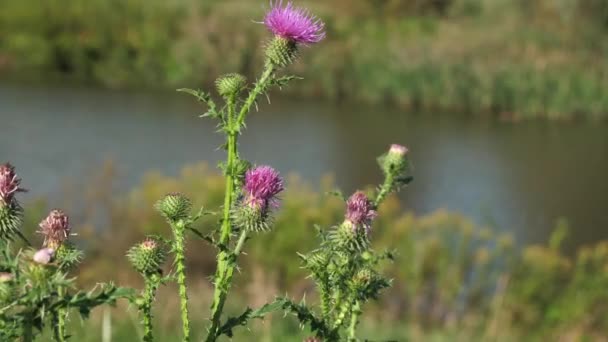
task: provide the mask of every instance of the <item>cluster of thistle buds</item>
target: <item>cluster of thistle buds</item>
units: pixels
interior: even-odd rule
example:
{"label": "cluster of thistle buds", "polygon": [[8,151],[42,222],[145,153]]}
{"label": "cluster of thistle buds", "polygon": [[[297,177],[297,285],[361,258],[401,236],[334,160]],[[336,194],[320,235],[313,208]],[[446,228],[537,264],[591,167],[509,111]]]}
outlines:
{"label": "cluster of thistle buds", "polygon": [[250,231],[267,231],[272,224],[272,211],[279,206],[278,194],[284,190],[283,182],[278,172],[271,167],[267,166],[258,166],[247,171],[245,175],[245,180],[242,188],[243,192],[240,200],[233,211],[233,217],[237,226]]}
{"label": "cluster of thistle buds", "polygon": [[23,220],[23,211],[15,196],[19,192],[26,192],[21,186],[21,180],[17,175],[14,167],[10,164],[7,163],[0,166],[0,238],[3,239],[12,240],[18,232]]}

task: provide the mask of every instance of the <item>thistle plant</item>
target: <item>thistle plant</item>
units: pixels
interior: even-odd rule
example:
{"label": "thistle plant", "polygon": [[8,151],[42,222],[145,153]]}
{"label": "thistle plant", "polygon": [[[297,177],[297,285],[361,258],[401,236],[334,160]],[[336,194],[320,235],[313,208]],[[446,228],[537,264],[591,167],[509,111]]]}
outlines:
{"label": "thistle plant", "polygon": [[81,261],[83,254],[68,239],[72,235],[67,215],[59,210],[53,210],[40,224],[39,232],[45,236],[42,248],[35,250],[29,247],[24,249],[16,249],[13,242],[18,235],[27,241],[21,232],[23,210],[15,195],[24,191],[21,187],[21,181],[15,173],[15,168],[7,163],[0,167],[0,212],[1,216],[0,243],[0,340],[7,341],[18,339],[28,342],[33,341],[49,324],[52,328],[54,341],[64,341],[69,338],[65,323],[71,309],[76,309],[84,319],[92,309],[100,305],[113,304],[119,298],[131,298],[131,290],[122,288],[118,288],[111,284],[103,284],[87,292],[76,289],[75,279],[68,277],[68,273]]}
{"label": "thistle plant", "polygon": [[134,246],[128,251],[127,256],[133,267],[144,278],[144,289],[141,296],[135,301],[142,316],[142,322],[144,326],[144,333],[143,340],[147,342],[153,341],[152,324],[152,306],[156,296],[156,291],[161,284],[168,279],[162,277],[162,271],[161,267],[166,258],[166,253],[162,241],[156,237],[148,237],[146,240]]}
{"label": "thistle plant", "polygon": [[382,260],[393,260],[393,251],[376,252],[371,247],[371,240],[373,233],[373,221],[378,216],[377,209],[387,195],[402,188],[413,179],[409,174],[409,165],[406,148],[399,145],[392,145],[389,151],[378,159],[385,178],[384,182],[371,196],[358,190],[345,201],[346,210],[343,222],[327,230],[319,229],[320,247],[306,254],[300,254],[303,264],[316,284],[320,300],[319,307],[315,309],[304,303],[295,303],[285,298],[280,298],[275,302],[281,304],[283,309],[294,314],[303,325],[308,325],[316,335],[308,340],[335,341],[358,341],[356,333],[363,306],[367,301],[378,298],[382,290],[390,286],[391,281],[383,277],[377,269]]}
{"label": "thistle plant", "polygon": [[156,203],[156,208],[165,218],[170,227],[173,234],[173,238],[170,243],[172,252],[174,256],[174,264],[179,291],[182,326],[183,341],[190,341],[190,325],[188,309],[188,300],[186,279],[185,250],[185,233],[187,229],[194,230],[190,225],[199,217],[193,217],[189,215],[192,207],[190,200],[183,195],[178,193],[173,193],[167,195]]}
{"label": "thistle plant", "polygon": [[[224,148],[227,153],[226,161],[220,165],[226,179],[223,214],[218,228],[207,238],[218,250],[216,273],[213,279],[215,288],[211,312],[211,322],[206,341],[216,341],[222,334],[231,335],[231,328],[236,325],[245,324],[248,319],[262,315],[262,311],[248,311],[237,319],[228,319],[222,325],[222,315],[238,259],[250,234],[270,230],[272,223],[272,212],[278,205],[277,195],[283,190],[282,181],[277,172],[268,166],[252,167],[250,163],[242,159],[238,151],[238,138],[243,132],[248,114],[260,96],[266,94],[274,86],[283,87],[296,76],[279,76],[279,72],[294,62],[302,45],[309,45],[320,42],[325,36],[323,23],[304,9],[297,8],[290,2],[286,4],[274,1],[262,22],[274,37],[266,44],[264,70],[251,89],[243,76],[233,73],[220,77],[216,82],[217,92],[226,104],[219,108],[209,93],[187,89],[180,89],[195,96],[208,107],[208,112],[202,116],[219,120],[219,129],[226,137]],[[242,94],[249,88],[247,95]]]}

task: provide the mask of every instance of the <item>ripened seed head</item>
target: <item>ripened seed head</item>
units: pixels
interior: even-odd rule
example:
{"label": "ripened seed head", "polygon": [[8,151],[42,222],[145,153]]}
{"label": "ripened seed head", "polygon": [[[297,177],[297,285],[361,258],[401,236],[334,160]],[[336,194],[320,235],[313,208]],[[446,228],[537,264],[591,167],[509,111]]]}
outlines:
{"label": "ripened seed head", "polygon": [[13,201],[14,195],[18,192],[24,192],[25,190],[20,187],[21,179],[15,174],[15,168],[11,164],[8,163],[0,165],[0,206],[6,206],[10,205]]}
{"label": "ripened seed head", "polygon": [[50,248],[42,248],[35,253],[33,257],[33,261],[39,264],[45,265],[50,263],[52,261],[54,254],[54,250]]}
{"label": "ripened seed head", "polygon": [[188,217],[192,207],[191,201],[181,193],[170,193],[156,203],[155,208],[164,216],[168,219],[172,221],[178,221],[182,219],[186,219]]}
{"label": "ripened seed head", "polygon": [[161,272],[161,267],[166,258],[166,251],[161,241],[154,237],[148,237],[147,239],[131,248],[127,253],[127,257],[135,269],[143,276]]}
{"label": "ripened seed head", "polygon": [[246,82],[246,78],[238,73],[232,73],[230,74],[224,75],[216,80],[216,87],[219,94],[224,97],[228,97],[232,96],[237,95],[245,88]]}
{"label": "ripened seed head", "polygon": [[71,234],[70,233],[69,218],[63,211],[56,209],[50,212],[49,214],[39,225],[40,230],[38,232],[45,236],[44,246],[56,250],[60,245],[66,241]]}

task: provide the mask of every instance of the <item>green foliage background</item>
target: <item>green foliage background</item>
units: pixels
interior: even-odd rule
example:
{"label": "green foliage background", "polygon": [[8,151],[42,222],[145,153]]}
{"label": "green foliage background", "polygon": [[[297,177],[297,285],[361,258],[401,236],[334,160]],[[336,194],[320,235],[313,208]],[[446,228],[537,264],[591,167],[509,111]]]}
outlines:
{"label": "green foliage background", "polygon": [[[437,1],[389,0],[298,1],[320,16],[327,24],[328,38],[314,54],[304,53],[295,72],[307,78],[306,85],[293,87],[292,94],[307,97],[389,104],[415,110],[442,108],[476,114],[487,113],[514,120],[541,116],[560,119],[581,116],[596,119],[605,118],[608,111],[608,99],[603,95],[608,87],[608,62],[605,57],[608,52],[608,4],[606,0],[517,1],[507,0],[443,0]],[[265,2],[245,0],[78,0],[22,1],[2,0],[0,15],[0,73],[19,79],[69,79],[76,82],[90,82],[112,87],[165,87],[210,85],[216,76],[231,70],[249,76],[255,75],[260,56],[259,49],[268,35],[262,26],[253,22],[263,19]]]}

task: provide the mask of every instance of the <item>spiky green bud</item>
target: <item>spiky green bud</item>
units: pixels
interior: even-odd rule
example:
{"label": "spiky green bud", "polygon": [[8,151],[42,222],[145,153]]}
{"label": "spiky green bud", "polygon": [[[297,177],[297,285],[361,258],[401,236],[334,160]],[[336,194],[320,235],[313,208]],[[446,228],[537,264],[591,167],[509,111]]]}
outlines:
{"label": "spiky green bud", "polygon": [[0,239],[7,240],[13,240],[13,237],[18,233],[23,222],[23,211],[19,204],[15,201],[5,205],[0,205]]}
{"label": "spiky green bud", "polygon": [[267,61],[276,67],[285,67],[291,64],[296,59],[298,54],[297,45],[295,41],[286,39],[279,36],[275,36],[268,44],[266,50],[266,55]]}
{"label": "spiky green bud", "polygon": [[364,251],[368,248],[370,243],[369,238],[365,231],[357,228],[355,224],[348,220],[346,220],[339,226],[334,228],[329,234],[329,241],[331,241],[333,245],[343,250],[354,253],[359,253]]}
{"label": "spiky green bud", "polygon": [[145,276],[161,273],[161,267],[166,258],[166,251],[160,240],[153,237],[149,237],[144,241],[132,247],[127,253],[127,257],[135,269],[141,274]]}
{"label": "spiky green bud", "polygon": [[240,228],[253,232],[268,232],[272,226],[273,219],[268,210],[264,210],[258,206],[240,205],[232,210],[232,215],[235,225]]}
{"label": "spiky green bud", "polygon": [[58,248],[55,252],[55,259],[61,269],[66,271],[71,269],[77,265],[82,261],[83,257],[83,252],[75,247],[71,242],[63,242]]}
{"label": "spiky green bud", "polygon": [[407,157],[408,149],[402,145],[392,144],[388,152],[381,156],[378,161],[380,166],[385,174],[386,175],[390,174],[396,177],[402,176],[407,172],[408,168],[408,161]]}
{"label": "spiky green bud", "polygon": [[224,97],[229,97],[237,95],[245,88],[246,82],[246,78],[238,73],[231,73],[222,76],[216,80],[216,87],[219,94]]}
{"label": "spiky green bud", "polygon": [[155,208],[164,216],[168,219],[172,221],[178,221],[182,219],[186,219],[189,215],[192,206],[191,202],[188,198],[183,195],[179,193],[172,193],[167,195],[156,203]]}

